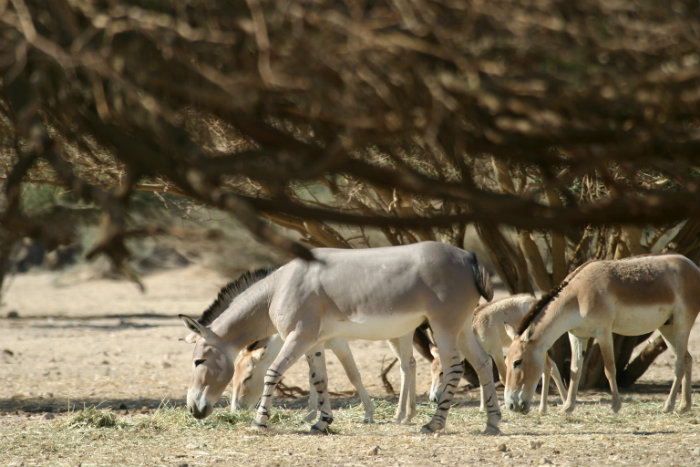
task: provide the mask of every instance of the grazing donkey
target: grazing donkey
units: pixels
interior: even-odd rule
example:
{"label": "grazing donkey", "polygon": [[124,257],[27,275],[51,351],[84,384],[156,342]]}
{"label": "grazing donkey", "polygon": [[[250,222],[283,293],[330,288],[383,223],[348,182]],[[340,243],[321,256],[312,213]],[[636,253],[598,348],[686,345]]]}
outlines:
{"label": "grazing donkey", "polygon": [[432,420],[421,428],[422,432],[430,433],[444,428],[456,385],[462,373],[460,349],[476,370],[487,397],[487,433],[497,433],[501,415],[492,376],[490,359],[477,342],[469,325],[480,295],[490,300],[493,294],[488,273],[472,253],[439,242],[423,242],[416,244],[381,248],[348,250],[334,249],[316,249],[312,251],[316,261],[293,260],[247,288],[208,326],[184,315],[179,315],[193,334],[187,338],[195,341],[192,378],[187,396],[188,409],[197,418],[207,417],[233,376],[234,358],[244,348],[277,332],[285,339],[282,348],[265,375],[263,395],[252,425],[256,428],[266,428],[274,388],[288,367],[306,352],[313,375],[313,384],[319,394],[320,418],[310,432],[325,433],[333,418],[326,390],[326,371],[322,352],[307,353],[318,344],[337,337],[349,339],[394,339],[406,335],[427,320],[433,331],[440,356],[447,369],[445,387]]}
{"label": "grazing donkey", "polygon": [[[516,336],[516,330],[519,324],[537,300],[532,294],[518,294],[492,302],[479,305],[475,310],[472,324],[473,330],[478,340],[484,349],[493,359],[496,364],[501,381],[505,384],[506,378],[506,367],[503,348],[510,345],[512,341]],[[566,400],[566,386],[562,380],[555,362],[546,356],[545,366],[542,376],[542,388],[539,411],[545,414],[547,407],[547,399],[550,377],[554,380],[562,400]],[[432,382],[430,394],[431,400],[436,400],[442,378],[442,367],[436,351],[431,367]],[[480,410],[485,410],[484,394],[482,392],[481,397]],[[434,347],[430,347],[433,352]]]}
{"label": "grazing donkey", "polygon": [[664,412],[672,411],[681,381],[683,398],[682,411],[690,410],[691,403],[690,387],[692,359],[687,350],[688,337],[692,326],[700,310],[700,269],[683,255],[671,254],[667,255],[633,257],[620,260],[588,262],[569,274],[562,284],[540,300],[519,325],[518,334],[509,348],[506,360],[505,404],[510,410],[524,413],[528,411],[538,376],[542,371],[545,352],[563,333],[568,331],[572,348],[571,375],[567,398],[562,410],[569,412],[574,410],[587,338],[595,337],[599,344],[604,363],[605,374],[611,387],[613,412],[617,412],[621,405],[617,385],[612,333],[631,336],[641,335],[658,329],[676,356],[675,374],[670,393],[664,405]]}
{"label": "grazing donkey", "polygon": [[[242,350],[235,361],[234,367],[232,401],[232,410],[247,409],[255,406],[260,399],[264,387],[263,376],[281,349],[283,341],[278,333],[258,343],[252,348]],[[392,350],[400,361],[401,375],[401,390],[396,413],[392,421],[398,423],[408,423],[415,415],[416,408],[415,391],[415,359],[412,354],[411,341],[411,332],[408,336],[388,341]],[[347,340],[340,337],[326,341],[325,347],[333,351],[342,365],[351,383],[356,389],[365,409],[364,423],[373,423],[374,406],[363,384]],[[309,422],[315,419],[318,409],[318,395],[312,383],[313,369],[310,373],[309,410],[305,418]],[[324,350],[322,346],[312,349],[311,353]]]}

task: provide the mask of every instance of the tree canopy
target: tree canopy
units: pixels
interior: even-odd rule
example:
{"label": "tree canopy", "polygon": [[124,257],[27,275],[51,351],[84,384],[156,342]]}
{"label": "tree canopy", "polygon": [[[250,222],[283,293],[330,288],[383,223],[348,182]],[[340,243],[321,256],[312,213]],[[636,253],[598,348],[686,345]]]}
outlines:
{"label": "tree canopy", "polygon": [[[65,241],[54,228],[25,214],[19,192],[25,183],[50,183],[67,187],[78,197],[99,206],[103,213],[101,235],[90,255],[105,253],[118,263],[129,257],[124,241],[129,235],[158,233],[157,226],[128,227],[129,198],[138,190],[168,191],[231,212],[260,239],[307,258],[306,247],[271,228],[265,217],[287,226],[313,228],[314,222],[417,229],[481,223],[560,232],[589,225],[662,225],[700,218],[700,8],[698,1],[640,2],[631,0],[572,2],[565,0],[468,2],[411,0],[369,1],[248,0],[244,1],[14,0],[0,3],[0,174],[5,182],[0,218],[5,235],[31,236],[52,245]],[[325,202],[300,194],[300,186],[323,186],[332,201]],[[384,203],[369,203],[358,195],[368,185]]]}

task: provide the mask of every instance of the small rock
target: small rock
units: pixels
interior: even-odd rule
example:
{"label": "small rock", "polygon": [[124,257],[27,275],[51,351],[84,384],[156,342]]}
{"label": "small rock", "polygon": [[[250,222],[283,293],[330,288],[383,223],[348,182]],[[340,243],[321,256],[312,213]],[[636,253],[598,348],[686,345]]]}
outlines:
{"label": "small rock", "polygon": [[541,460],[542,465],[551,465],[552,463],[552,461],[545,457]]}
{"label": "small rock", "polygon": [[12,350],[8,349],[3,349],[3,354],[6,355],[10,356],[14,356],[14,352]]}
{"label": "small rock", "polygon": [[541,440],[530,440],[529,444],[531,449],[537,449],[541,447],[543,443]]}
{"label": "small rock", "polygon": [[43,414],[41,418],[45,420],[51,420],[55,418],[54,414],[50,413],[51,412],[47,412]]}
{"label": "small rock", "polygon": [[379,446],[375,446],[371,448],[368,450],[367,455],[371,456],[375,456],[378,455],[380,449]]}
{"label": "small rock", "polygon": [[503,455],[504,458],[512,458],[513,456],[511,452],[504,452]]}
{"label": "small rock", "polygon": [[179,466],[177,467],[188,467],[188,464],[186,463],[182,463],[177,465]]}
{"label": "small rock", "polygon": [[142,406],[140,410],[140,413],[145,414],[149,413],[149,408],[146,406]]}
{"label": "small rock", "polygon": [[497,450],[501,452],[505,452],[507,451],[507,447],[505,443],[501,443],[497,446]]}
{"label": "small rock", "polygon": [[15,319],[19,318],[19,314],[16,310],[12,310],[8,312],[6,316],[10,319]]}

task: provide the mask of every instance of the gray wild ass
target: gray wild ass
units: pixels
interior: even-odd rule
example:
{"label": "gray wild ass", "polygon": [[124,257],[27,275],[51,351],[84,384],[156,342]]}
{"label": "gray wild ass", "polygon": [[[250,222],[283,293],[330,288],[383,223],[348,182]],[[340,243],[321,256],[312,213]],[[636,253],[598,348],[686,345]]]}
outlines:
{"label": "gray wild ass", "polygon": [[[184,315],[179,315],[193,333],[188,340],[195,340],[192,377],[187,396],[188,409],[197,418],[207,417],[233,376],[234,358],[244,348],[277,332],[285,339],[282,348],[265,375],[263,394],[252,427],[266,428],[274,388],[288,367],[301,356],[318,344],[333,338],[382,340],[398,338],[408,334],[425,321],[431,326],[442,362],[446,362],[446,383],[433,418],[420,431],[430,433],[444,428],[456,385],[462,373],[460,349],[475,368],[487,395],[487,433],[499,433],[500,411],[491,372],[490,359],[476,340],[469,325],[480,295],[490,300],[493,294],[488,274],[474,254],[442,243],[425,242],[411,245],[355,250],[313,249],[314,261],[293,260],[247,288],[208,326]],[[310,431],[325,433],[332,419],[322,352],[310,353],[310,368],[317,368],[313,383],[319,395],[320,418]]]}
{"label": "gray wild ass", "polygon": [[[529,294],[518,294],[488,303],[481,304],[475,310],[472,325],[476,337],[484,349],[493,359],[496,364],[501,381],[505,384],[506,378],[506,367],[503,348],[509,346],[516,335],[518,325],[537,301],[537,298]],[[550,380],[550,376],[554,381],[563,402],[566,398],[566,388],[555,363],[547,355],[542,376],[542,389],[539,409],[540,413],[545,413],[547,408],[547,399]],[[431,400],[436,400],[442,376],[442,367],[436,351],[431,367],[432,382],[430,394]],[[481,398],[480,410],[485,410],[483,392]],[[430,347],[433,352],[434,347]]]}
{"label": "gray wild ass", "polygon": [[572,348],[571,375],[567,398],[562,410],[569,412],[574,410],[587,338],[595,337],[599,343],[604,363],[605,374],[611,387],[613,412],[617,412],[621,405],[617,385],[612,333],[631,336],[644,334],[658,329],[676,356],[674,380],[663,411],[672,411],[682,379],[683,402],[680,411],[688,411],[691,404],[690,388],[692,359],[687,350],[689,333],[700,309],[700,269],[683,255],[669,254],[665,255],[635,257],[619,260],[597,261],[588,262],[569,274],[562,284],[540,300],[519,325],[518,334],[511,345],[506,358],[505,404],[510,410],[526,413],[529,409],[530,402],[538,376],[542,371],[545,352],[562,334],[568,331]]}

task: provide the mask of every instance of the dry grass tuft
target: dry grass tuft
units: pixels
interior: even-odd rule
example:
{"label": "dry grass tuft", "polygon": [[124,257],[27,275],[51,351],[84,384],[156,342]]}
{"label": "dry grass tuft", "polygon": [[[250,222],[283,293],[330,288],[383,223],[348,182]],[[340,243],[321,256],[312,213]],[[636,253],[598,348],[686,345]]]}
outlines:
{"label": "dry grass tuft", "polygon": [[101,409],[94,407],[88,407],[73,414],[69,419],[64,422],[66,427],[71,428],[86,428],[90,427],[95,428],[102,428],[106,427],[111,428],[118,426],[117,417],[110,409]]}
{"label": "dry grass tuft", "polygon": [[1,418],[3,449],[0,453],[0,465],[116,465],[187,465],[192,467],[205,465],[288,466],[358,465],[363,466],[408,465],[527,465],[616,466],[620,465],[671,466],[697,465],[700,458],[697,408],[692,414],[661,413],[662,397],[641,397],[625,402],[619,415],[611,413],[608,399],[595,396],[582,399],[573,415],[561,414],[554,405],[545,416],[534,412],[527,416],[504,412],[500,436],[484,436],[485,416],[478,412],[476,402],[460,403],[452,408],[445,431],[432,435],[419,434],[420,426],[429,420],[434,410],[434,404],[419,403],[417,416],[408,426],[391,423],[396,404],[376,398],[375,425],[362,424],[363,410],[359,404],[335,408],[331,434],[322,437],[307,435],[309,425],[302,420],[306,410],[275,406],[268,430],[262,432],[249,429],[254,413],[250,411],[233,413],[221,408],[204,420],[196,420],[183,408],[165,404],[152,412],[122,415],[95,407],[58,415],[49,421],[39,416],[5,416]]}

